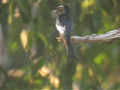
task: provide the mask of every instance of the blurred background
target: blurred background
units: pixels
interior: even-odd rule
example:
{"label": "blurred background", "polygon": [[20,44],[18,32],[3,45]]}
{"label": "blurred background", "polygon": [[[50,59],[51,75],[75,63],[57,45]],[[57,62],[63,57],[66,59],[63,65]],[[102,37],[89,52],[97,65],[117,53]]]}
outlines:
{"label": "blurred background", "polygon": [[[52,17],[51,12],[56,6],[61,4],[63,2],[60,0],[0,0],[0,66],[1,70],[0,75],[0,88],[7,90],[39,90],[64,90],[66,89],[62,86],[63,82],[61,82],[61,77],[63,66],[65,66],[66,59],[66,55],[64,46],[62,43],[58,43],[56,39],[58,35],[55,25],[55,19]],[[74,74],[71,75],[72,81],[72,89],[75,90],[120,90],[120,71],[119,73],[120,67],[120,40],[115,40],[117,41],[106,43],[83,43],[73,44],[74,50],[78,60],[77,64],[75,65]],[[64,0],[64,3],[70,7],[71,12],[71,16],[74,23],[74,30],[73,35],[81,36],[95,33],[98,34],[102,34],[111,30],[119,28],[120,24],[120,0]],[[69,74],[66,72],[66,76],[69,76]],[[9,76],[4,76],[7,74]],[[9,79],[6,78],[9,77]],[[63,77],[66,78],[68,77]]]}

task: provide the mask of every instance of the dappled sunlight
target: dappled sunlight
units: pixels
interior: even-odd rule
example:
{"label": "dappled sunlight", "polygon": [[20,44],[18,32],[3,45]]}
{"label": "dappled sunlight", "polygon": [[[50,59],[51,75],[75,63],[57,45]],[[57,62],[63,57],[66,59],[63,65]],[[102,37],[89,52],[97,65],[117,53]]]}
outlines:
{"label": "dappled sunlight", "polygon": [[60,84],[60,82],[59,78],[52,74],[49,76],[50,82],[55,88],[59,88]]}
{"label": "dappled sunlight", "polygon": [[19,8],[16,8],[15,11],[14,16],[15,18],[19,18],[20,17],[20,13]]}
{"label": "dappled sunlight", "polygon": [[88,68],[88,73],[90,77],[94,77],[94,73],[92,69],[93,68]]}
{"label": "dappled sunlight", "polygon": [[95,0],[83,0],[82,5],[83,8],[87,8],[95,4]]}
{"label": "dappled sunlight", "polygon": [[73,90],[80,90],[79,85],[79,83],[74,81],[72,85]]}
{"label": "dappled sunlight", "polygon": [[20,35],[21,42],[23,47],[25,50],[26,51],[27,51],[28,39],[28,35],[26,30],[23,30]]}
{"label": "dappled sunlight", "polygon": [[42,89],[43,90],[51,90],[49,86],[45,85]]}
{"label": "dappled sunlight", "polygon": [[51,70],[52,69],[50,69],[46,66],[45,65],[39,70],[38,71],[42,77],[47,77],[49,80],[51,84],[52,85],[56,88],[59,88],[60,84],[60,79],[53,74]]}
{"label": "dappled sunlight", "polygon": [[19,78],[23,76],[25,72],[21,69],[12,69],[8,71],[8,76],[15,77]]}
{"label": "dappled sunlight", "polygon": [[84,68],[82,64],[78,64],[76,68],[75,78],[78,80],[81,80],[83,76],[82,77],[83,70]]}
{"label": "dappled sunlight", "polygon": [[45,77],[49,75],[51,71],[50,70],[47,66],[44,66],[39,70],[38,71],[42,77]]}
{"label": "dappled sunlight", "polygon": [[2,4],[4,4],[8,3],[8,0],[2,0]]}

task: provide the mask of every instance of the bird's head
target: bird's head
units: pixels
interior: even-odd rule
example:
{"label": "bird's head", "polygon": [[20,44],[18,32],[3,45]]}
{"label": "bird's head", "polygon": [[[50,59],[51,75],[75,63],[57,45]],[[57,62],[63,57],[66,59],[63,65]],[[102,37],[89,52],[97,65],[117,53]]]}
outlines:
{"label": "bird's head", "polygon": [[52,11],[53,16],[57,16],[55,17],[60,16],[68,16],[69,14],[69,7],[65,5],[61,5],[57,6],[55,10]]}

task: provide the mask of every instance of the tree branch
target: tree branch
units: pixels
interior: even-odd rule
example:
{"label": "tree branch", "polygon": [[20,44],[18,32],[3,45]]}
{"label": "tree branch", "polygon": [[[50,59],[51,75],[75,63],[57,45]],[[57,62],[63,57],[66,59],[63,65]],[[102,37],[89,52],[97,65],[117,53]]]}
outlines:
{"label": "tree branch", "polygon": [[113,30],[103,34],[99,35],[95,34],[83,36],[72,36],[71,38],[73,43],[86,42],[108,42],[112,41],[116,39],[120,39],[120,29],[115,29],[117,30]]}
{"label": "tree branch", "polygon": [[[100,35],[94,34],[82,36],[71,36],[72,43],[76,43],[85,42],[110,42],[117,39],[120,39],[120,27],[119,29],[113,30]],[[60,41],[58,37],[57,40],[59,40]]]}

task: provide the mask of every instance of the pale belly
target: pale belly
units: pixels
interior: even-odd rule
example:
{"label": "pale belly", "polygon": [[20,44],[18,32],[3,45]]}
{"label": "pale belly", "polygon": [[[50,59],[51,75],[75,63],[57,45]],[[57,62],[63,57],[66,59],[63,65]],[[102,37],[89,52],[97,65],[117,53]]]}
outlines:
{"label": "pale belly", "polygon": [[65,27],[66,26],[62,27],[61,26],[56,24],[57,31],[62,35],[64,35],[65,31]]}

